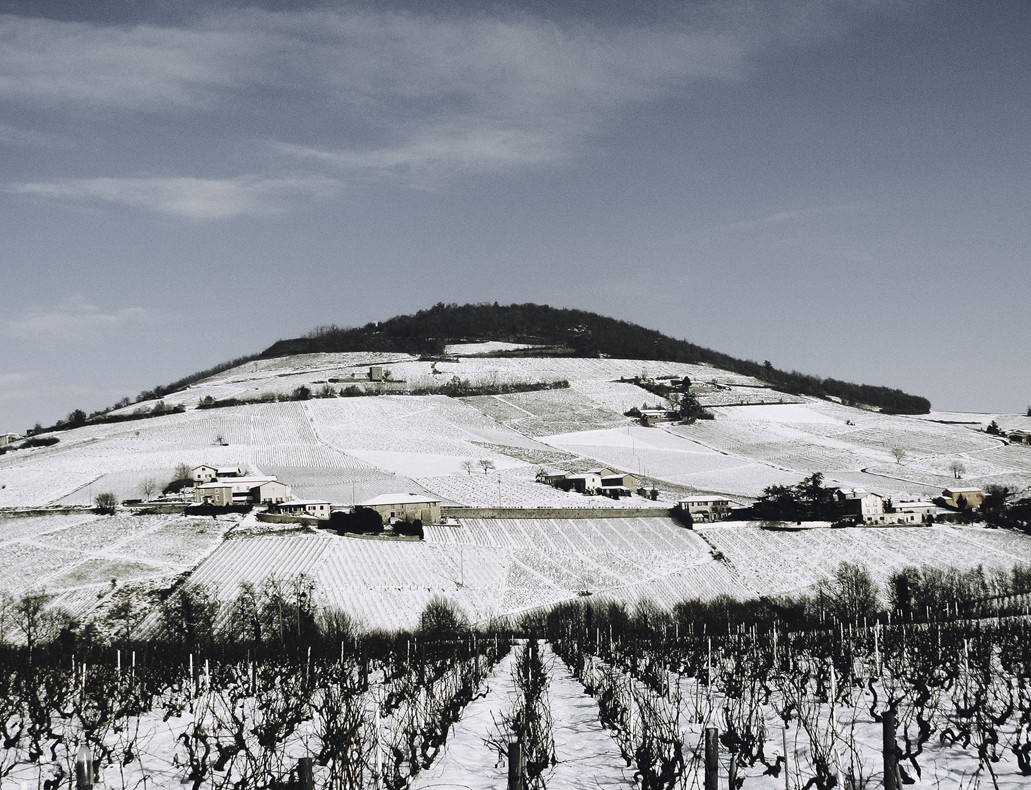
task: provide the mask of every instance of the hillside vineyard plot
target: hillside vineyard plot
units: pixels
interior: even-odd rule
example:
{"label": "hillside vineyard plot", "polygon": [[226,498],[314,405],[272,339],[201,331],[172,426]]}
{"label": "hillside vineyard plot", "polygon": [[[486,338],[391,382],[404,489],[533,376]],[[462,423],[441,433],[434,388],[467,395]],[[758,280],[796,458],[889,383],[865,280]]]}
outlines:
{"label": "hillside vineyard plot", "polygon": [[[210,588],[221,601],[232,600],[242,582],[259,583],[271,574],[285,579],[302,573],[318,581],[320,592],[332,605],[372,626],[411,627],[424,604],[440,594],[455,599],[477,623],[509,616],[556,601],[573,599],[586,592],[621,599],[624,588],[632,601],[647,597],[653,585],[657,596],[669,601],[671,583],[682,597],[715,595],[707,580],[689,573],[695,567],[717,566],[703,540],[667,519],[651,518],[614,519],[463,519],[459,526],[426,525],[424,542],[381,541],[320,535],[286,535],[242,538],[226,541],[192,574],[190,582]],[[724,569],[716,571],[718,592],[734,588],[733,576]]]}
{"label": "hillside vineyard plot", "polygon": [[405,788],[437,759],[463,709],[483,689],[496,663],[510,649],[507,640],[472,635],[452,642],[419,644],[410,637],[393,644],[341,644],[336,655],[280,655],[257,660],[168,651],[145,655],[105,656],[102,663],[7,660],[0,671],[0,706],[5,738],[0,748],[0,781],[14,786],[65,787],[74,776],[77,756],[89,753],[94,775],[86,780],[107,788],[170,787],[250,789],[284,787],[297,780],[298,760],[306,758],[320,788]]}
{"label": "hillside vineyard plot", "polygon": [[891,573],[905,567],[959,568],[966,569],[983,566],[987,573],[993,568],[1006,569],[1031,561],[1031,540],[1004,531],[962,526],[903,527],[887,529],[854,528],[789,532],[763,529],[755,526],[698,526],[696,530],[716,550],[722,553],[758,594],[798,592],[828,577],[842,561],[859,564],[869,569],[881,585]]}
{"label": "hillside vineyard plot", "polygon": [[915,787],[1025,787],[1031,776],[1031,744],[1028,731],[1031,701],[1024,678],[1028,669],[1028,620],[934,622],[926,625],[869,625],[835,623],[822,632],[754,631],[720,635],[689,633],[665,625],[628,635],[592,629],[580,609],[553,612],[550,631],[556,651],[599,705],[601,719],[610,729],[622,755],[644,786],[658,788],[700,787],[705,767],[705,731],[714,728],[718,739],[720,785],[768,790],[787,788],[882,787],[887,764],[902,782]]}
{"label": "hillside vineyard plot", "polygon": [[[926,622],[834,622],[809,630],[791,630],[778,623],[714,633],[691,621],[606,620],[586,604],[559,607],[537,622],[529,639],[512,643],[505,634],[460,632],[447,638],[357,634],[338,643],[251,656],[243,645],[196,651],[170,646],[142,646],[138,652],[97,651],[89,661],[7,650],[0,672],[0,707],[5,737],[0,747],[0,780],[15,786],[66,786],[80,757],[89,755],[95,782],[106,788],[175,787],[216,790],[288,787],[310,770],[316,788],[415,790],[462,786],[474,790],[505,786],[516,740],[527,757],[521,771],[526,787],[679,790],[703,787],[710,770],[717,785],[756,790],[882,787],[886,773],[913,788],[1022,788],[1031,780],[1031,691],[1025,681],[1031,668],[1031,621],[1022,614],[971,620],[969,615],[933,618]],[[706,758],[710,731],[714,760]]]}

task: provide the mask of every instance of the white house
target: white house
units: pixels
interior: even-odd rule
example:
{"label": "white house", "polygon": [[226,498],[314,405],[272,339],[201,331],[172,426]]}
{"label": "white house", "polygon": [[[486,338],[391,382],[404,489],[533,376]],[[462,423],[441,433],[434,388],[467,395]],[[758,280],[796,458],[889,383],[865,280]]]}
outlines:
{"label": "white house", "polygon": [[4,433],[0,435],[0,447],[4,447],[22,440],[24,437],[16,433]]}
{"label": "white house", "polygon": [[679,507],[690,514],[693,520],[709,522],[728,519],[733,507],[739,504],[724,497],[716,495],[695,495],[678,500]]}
{"label": "white house", "polygon": [[392,520],[403,521],[413,521],[417,519],[425,524],[439,523],[441,515],[441,500],[430,496],[412,493],[405,494],[385,494],[357,504],[357,506],[376,510],[386,523]]}
{"label": "white house", "polygon": [[859,517],[865,523],[888,523],[885,517],[885,511],[884,500],[880,495],[860,489],[839,489],[835,494],[839,502],[843,503],[846,514]]}
{"label": "white house", "polygon": [[309,515],[321,520],[329,520],[331,512],[331,502],[323,500],[289,500],[276,506],[276,512],[304,515]]}
{"label": "white house", "polygon": [[574,490],[583,494],[596,493],[602,486],[602,477],[596,472],[589,472],[569,474],[558,485],[567,490]]}
{"label": "white house", "polygon": [[219,506],[250,503],[261,504],[279,504],[290,499],[290,488],[273,477],[237,477],[203,483],[194,487],[194,502]]}
{"label": "white house", "polygon": [[923,523],[927,516],[936,515],[937,507],[933,502],[921,500],[903,501],[894,503],[892,515],[896,524],[918,524]]}
{"label": "white house", "polygon": [[218,469],[211,466],[202,464],[191,469],[191,476],[195,484],[204,484],[212,482],[218,478]]}

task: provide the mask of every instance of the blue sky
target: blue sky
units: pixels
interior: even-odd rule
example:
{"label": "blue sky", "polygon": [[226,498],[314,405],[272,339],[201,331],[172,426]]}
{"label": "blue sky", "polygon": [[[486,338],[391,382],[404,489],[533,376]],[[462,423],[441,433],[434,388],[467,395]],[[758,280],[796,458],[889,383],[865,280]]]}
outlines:
{"label": "blue sky", "polygon": [[1031,6],[1025,2],[536,2],[487,3],[0,2],[0,215],[3,311],[0,315],[0,432],[51,423],[76,408],[94,409],[324,324],[357,325],[445,302],[534,302],[598,311],[738,356],[819,375],[892,386],[929,397],[937,409],[1022,413],[1030,403],[1028,253],[1031,248]]}

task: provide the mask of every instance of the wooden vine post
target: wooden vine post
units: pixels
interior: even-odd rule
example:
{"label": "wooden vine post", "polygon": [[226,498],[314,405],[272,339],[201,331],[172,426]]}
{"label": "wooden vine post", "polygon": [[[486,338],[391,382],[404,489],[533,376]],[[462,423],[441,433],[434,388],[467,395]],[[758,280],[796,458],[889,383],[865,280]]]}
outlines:
{"label": "wooden vine post", "polygon": [[883,741],[884,790],[901,790],[899,778],[898,761],[898,752],[895,734],[895,711],[891,707],[884,711],[882,718],[883,734]]}
{"label": "wooden vine post", "polygon": [[508,768],[508,790],[524,790],[525,756],[522,745],[520,740],[516,740],[509,743],[508,754],[509,759]]}
{"label": "wooden vine post", "polygon": [[704,786],[705,790],[719,790],[718,733],[718,729],[713,727],[705,728],[705,781]]}
{"label": "wooden vine post", "polygon": [[92,753],[87,745],[83,743],[78,750],[75,761],[76,790],[92,790],[94,783],[94,770]]}

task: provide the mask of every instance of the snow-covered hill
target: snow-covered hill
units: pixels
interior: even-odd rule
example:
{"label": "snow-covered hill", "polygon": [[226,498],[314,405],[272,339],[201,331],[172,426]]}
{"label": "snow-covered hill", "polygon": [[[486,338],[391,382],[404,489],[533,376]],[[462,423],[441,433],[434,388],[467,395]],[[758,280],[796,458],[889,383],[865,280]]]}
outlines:
{"label": "snow-covered hill", "polygon": [[[342,505],[383,494],[425,491],[452,505],[516,508],[620,508],[645,504],[640,496],[617,501],[561,491],[535,480],[540,468],[579,471],[600,466],[633,473],[658,489],[661,506],[693,492],[715,492],[746,502],[772,483],[793,484],[813,472],[823,472],[826,485],[859,486],[888,497],[933,496],[957,481],[950,467],[958,460],[965,469],[963,485],[1001,483],[1022,490],[1031,482],[1031,448],[1012,446],[982,429],[994,417],[1003,428],[1028,428],[1028,418],[993,415],[894,416],[774,391],[757,380],[707,366],[633,360],[481,356],[502,349],[480,345],[449,351],[476,355],[433,360],[386,354],[315,354],[246,363],[163,398],[167,406],[183,404],[185,412],[61,431],[52,447],[16,450],[0,456],[0,509],[90,504],[100,491],[137,499],[146,480],[165,485],[177,465],[239,466],[252,473],[275,474],[300,498],[325,498]],[[105,597],[113,579],[157,586],[209,558],[196,575],[231,595],[243,566],[252,580],[265,565],[249,558],[262,541],[297,541],[290,551],[269,554],[268,572],[312,572],[335,604],[348,605],[371,624],[404,624],[432,594],[450,590],[479,620],[574,596],[588,578],[595,594],[630,602],[649,597],[668,606],[685,595],[729,592],[744,595],[805,587],[842,560],[878,562],[884,568],[924,562],[923,543],[951,532],[893,530],[903,548],[886,545],[883,554],[867,553],[890,533],[867,533],[839,546],[844,533],[780,538],[774,556],[806,556],[813,561],[803,569],[767,560],[769,534],[713,526],[711,539],[731,564],[714,563],[694,536],[669,521],[643,528],[633,518],[616,522],[463,522],[462,527],[431,527],[424,545],[366,542],[323,536],[254,538],[217,545],[229,523],[217,522],[173,559],[128,539],[137,525],[148,536],[202,529],[189,518],[152,523],[139,517],[49,516],[50,521],[0,515],[0,540],[5,540],[0,586],[15,591],[35,585],[61,592],[75,610],[87,610]],[[662,423],[645,428],[623,414],[633,406],[662,405],[662,400],[634,381],[685,376],[715,418],[688,425]],[[938,565],[1011,565],[1025,558],[1024,547],[1003,556],[979,549],[977,540],[950,541],[932,559]],[[464,387],[500,388],[568,381],[568,387],[451,397],[448,384],[457,381]],[[264,402],[199,410],[201,401],[228,398]],[[598,550],[602,533],[634,536],[619,548]],[[278,402],[302,387],[331,396]],[[460,559],[471,569],[469,581],[457,585],[453,575]],[[382,394],[343,398],[341,391],[352,386]],[[668,541],[692,543],[670,553]],[[824,557],[815,547],[834,544]]]}

